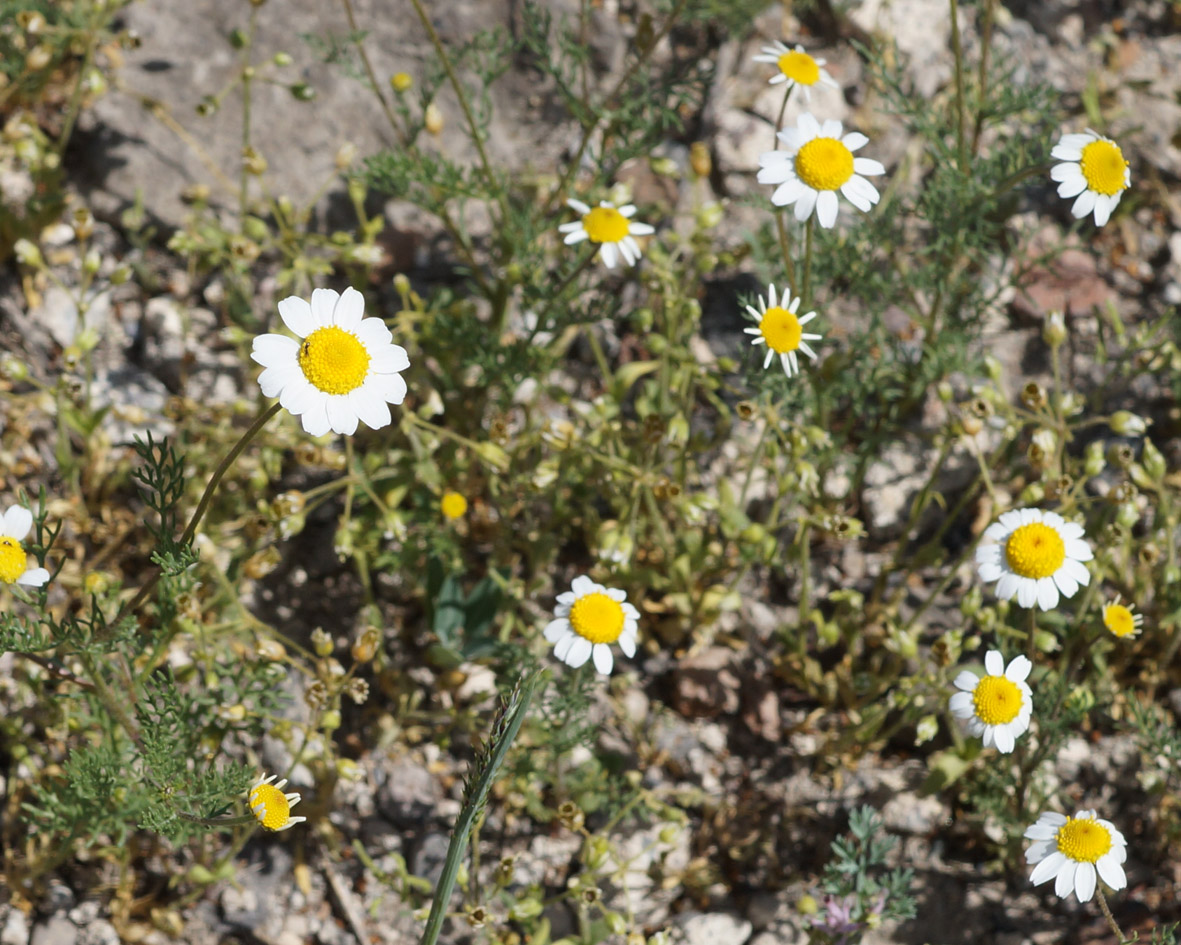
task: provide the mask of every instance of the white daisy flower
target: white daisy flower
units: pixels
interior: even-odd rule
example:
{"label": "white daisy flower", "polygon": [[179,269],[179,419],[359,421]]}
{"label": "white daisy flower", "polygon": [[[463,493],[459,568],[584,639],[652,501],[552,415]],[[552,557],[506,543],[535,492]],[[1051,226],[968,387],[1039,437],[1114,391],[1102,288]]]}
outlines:
{"label": "white daisy flower", "polygon": [[306,820],[306,816],[292,817],[290,811],[301,799],[298,793],[283,793],[282,789],[286,786],[288,780],[284,779],[273,785],[276,775],[265,778],[261,777],[249,791],[249,805],[254,816],[263,827],[271,831],[282,831]]}
{"label": "white daisy flower", "polygon": [[1097,877],[1113,890],[1123,889],[1127,883],[1123,865],[1127,857],[1126,840],[1111,822],[1098,818],[1095,810],[1080,810],[1071,818],[1052,812],[1043,813],[1034,824],[1025,831],[1024,837],[1036,842],[1026,851],[1026,864],[1037,864],[1031,875],[1031,882],[1036,886],[1055,878],[1055,894],[1064,899],[1073,891],[1080,902],[1088,902],[1094,894]]}
{"label": "white daisy flower", "polygon": [[987,653],[985,659],[985,675],[981,678],[969,670],[960,671],[953,683],[959,691],[950,698],[949,707],[958,718],[962,719],[971,735],[981,737],[985,748],[994,746],[1003,754],[1013,752],[1016,738],[1028,730],[1032,711],[1032,692],[1025,681],[1033,667],[1031,661],[1023,655],[1012,660],[1006,669],[1001,652],[994,650]]}
{"label": "white daisy flower", "polygon": [[278,397],[283,407],[302,420],[303,430],[315,437],[330,432],[353,435],[360,419],[375,430],[390,424],[392,418],[387,404],[401,404],[408,388],[399,373],[410,366],[405,349],[392,343],[392,334],[380,318],[364,318],[364,299],[360,292],[350,287],[341,295],[331,289],[314,289],[310,303],[295,296],[282,300],[277,307],[286,326],[303,341],[277,334],[265,334],[255,338],[251,357],[265,368],[258,380],[264,396]]}
{"label": "white daisy flower", "polygon": [[1141,631],[1144,619],[1143,614],[1134,613],[1134,605],[1130,602],[1124,604],[1118,594],[1114,599],[1106,603],[1102,610],[1102,617],[1105,627],[1115,636],[1121,638],[1138,635]]}
{"label": "white daisy flower", "polygon": [[37,587],[44,585],[50,578],[48,570],[42,567],[30,567],[26,553],[21,544],[33,525],[33,514],[26,508],[19,505],[12,505],[0,517],[0,583]]}
{"label": "white daisy flower", "polygon": [[865,135],[855,132],[842,135],[842,122],[828,119],[821,125],[812,114],[805,112],[799,116],[797,127],[778,131],[778,138],[787,148],[765,153],[759,157],[758,183],[779,185],[770,198],[777,207],[795,204],[795,218],[802,222],[815,211],[821,227],[831,228],[836,221],[838,210],[837,190],[859,209],[867,213],[880,199],[878,191],[863,175],[875,176],[885,174],[884,166],[876,160],[854,156],[854,152],[869,142]]}
{"label": "white daisy flower", "polygon": [[1070,212],[1077,219],[1093,213],[1095,226],[1104,226],[1120,200],[1123,191],[1130,186],[1130,167],[1119,146],[1088,128],[1084,134],[1065,134],[1051,152],[1051,157],[1063,162],[1055,165],[1051,170],[1051,178],[1060,184],[1057,194],[1064,198],[1077,197]]}
{"label": "white daisy flower", "polygon": [[573,582],[571,591],[558,595],[554,618],[544,629],[545,640],[555,644],[554,655],[572,667],[582,666],[592,655],[595,667],[601,674],[609,674],[613,667],[613,656],[609,643],[616,642],[627,657],[633,657],[636,651],[639,613],[626,599],[625,591],[603,587],[586,576],[579,576]]}
{"label": "white daisy flower", "polygon": [[762,47],[761,54],[753,57],[753,61],[776,64],[780,71],[768,81],[772,85],[785,83],[799,87],[805,102],[809,101],[811,89],[818,85],[824,85],[834,89],[840,89],[839,85],[824,68],[827,60],[813,57],[804,50],[803,46],[798,44],[792,49],[778,40],[771,45]]}
{"label": "white daisy flower", "polygon": [[802,327],[816,317],[814,310],[800,317],[796,313],[801,301],[799,297],[792,298],[790,291],[784,292],[782,299],[777,302],[775,285],[771,284],[768,288],[767,300],[758,295],[758,309],[750,305],[746,306],[747,311],[758,327],[746,327],[743,332],[754,336],[752,345],[767,345],[764,368],[768,368],[777,353],[788,378],[799,373],[797,351],[801,351],[814,361],[817,356],[807,342],[820,340],[822,335],[803,332]]}
{"label": "white daisy flower", "polygon": [[1094,557],[1091,548],[1083,538],[1084,530],[1081,525],[1066,521],[1057,513],[1028,508],[1006,512],[984,532],[985,543],[977,549],[976,560],[979,576],[986,582],[997,581],[996,595],[1005,601],[1016,596],[1019,605],[1028,608],[1037,606],[1046,611],[1057,606],[1060,594],[1068,599],[1089,582],[1090,574],[1084,563]]}
{"label": "white daisy flower", "polygon": [[566,204],[581,215],[580,221],[559,225],[559,231],[565,234],[564,244],[571,245],[588,239],[595,243],[601,244],[600,255],[607,268],[613,268],[620,256],[629,265],[634,265],[640,257],[642,251],[634,236],[651,234],[655,231],[651,225],[631,221],[637,207],[630,204],[617,208],[609,201],[601,201],[598,207],[593,208],[578,200],[568,199]]}

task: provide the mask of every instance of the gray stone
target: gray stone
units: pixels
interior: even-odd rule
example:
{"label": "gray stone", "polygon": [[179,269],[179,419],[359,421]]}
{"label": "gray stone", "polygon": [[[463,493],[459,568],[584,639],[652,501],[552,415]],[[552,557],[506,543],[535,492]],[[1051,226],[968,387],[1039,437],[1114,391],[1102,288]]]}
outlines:
{"label": "gray stone", "polygon": [[30,945],[76,945],[79,934],[78,928],[64,915],[59,914],[51,916],[43,922],[34,926],[30,940]]}
{"label": "gray stone", "polygon": [[422,842],[414,852],[410,860],[410,868],[414,874],[427,880],[433,888],[441,875],[449,844],[449,835],[441,832],[433,832],[426,835]]}
{"label": "gray stone", "polygon": [[30,936],[28,921],[24,913],[16,908],[4,907],[9,909],[0,932],[0,945],[28,945]]}
{"label": "gray stone", "polygon": [[264,911],[261,905],[259,896],[255,889],[250,887],[237,888],[229,885],[221,892],[220,903],[223,918],[229,925],[251,929],[258,928],[264,917]]}
{"label": "gray stone", "polygon": [[949,812],[947,805],[935,797],[924,797],[912,792],[906,792],[892,797],[880,811],[886,828],[894,832],[924,836],[934,835],[947,819]]}
{"label": "gray stone", "polygon": [[408,757],[399,757],[377,765],[374,772],[377,783],[376,805],[378,810],[395,824],[401,826],[420,825],[424,819],[432,814],[443,794],[439,781],[425,766]]}
{"label": "gray stone", "polygon": [[750,939],[753,929],[752,924],[746,919],[724,913],[688,913],[678,916],[673,925],[673,940],[688,945],[742,945]]}
{"label": "gray stone", "polygon": [[110,921],[104,919],[95,919],[82,927],[78,940],[77,945],[119,945],[121,940],[118,932]]}

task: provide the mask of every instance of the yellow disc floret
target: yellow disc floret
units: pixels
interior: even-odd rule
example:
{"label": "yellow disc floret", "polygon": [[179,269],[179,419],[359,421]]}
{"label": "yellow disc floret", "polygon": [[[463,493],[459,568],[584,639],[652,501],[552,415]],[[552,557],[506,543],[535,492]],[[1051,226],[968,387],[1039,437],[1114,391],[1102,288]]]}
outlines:
{"label": "yellow disc floret", "polygon": [[789,51],[779,56],[778,65],[781,72],[789,79],[800,84],[810,86],[815,85],[820,79],[820,68],[814,59],[806,53],[795,51]]}
{"label": "yellow disc floret", "polygon": [[977,685],[973,692],[973,700],[976,716],[987,725],[998,725],[1010,723],[1019,713],[1022,707],[1023,699],[1021,691],[1015,683],[1003,676],[985,676]]}
{"label": "yellow disc floret", "polygon": [[299,350],[298,362],[307,380],[320,391],[336,395],[345,394],[361,386],[367,377],[370,360],[369,352],[361,341],[354,334],[336,326],[318,328],[306,337]]}
{"label": "yellow disc floret", "polygon": [[625,616],[621,605],[606,594],[599,592],[594,592],[581,597],[572,605],[569,619],[572,629],[579,635],[595,644],[615,642],[620,636],[624,628]]}
{"label": "yellow disc floret", "polygon": [[1103,609],[1103,620],[1106,627],[1111,633],[1118,637],[1123,637],[1134,634],[1138,629],[1140,621],[1132,612],[1130,608],[1122,604],[1116,602],[1106,605]]}
{"label": "yellow disc floret", "polygon": [[795,169],[798,176],[805,184],[817,191],[826,191],[837,190],[851,178],[854,172],[854,160],[852,152],[838,139],[826,137],[817,137],[802,146],[795,158]]}
{"label": "yellow disc floret", "polygon": [[775,306],[767,310],[759,324],[759,329],[769,348],[778,353],[790,352],[798,349],[802,338],[802,327],[797,317],[792,313],[783,307]]}
{"label": "yellow disc floret", "polygon": [[447,519],[452,520],[458,519],[466,513],[468,505],[464,496],[458,492],[448,491],[443,494],[440,502],[440,506],[442,513]]}
{"label": "yellow disc floret", "polygon": [[617,243],[624,239],[629,233],[629,226],[627,218],[615,208],[609,207],[596,207],[584,216],[582,221],[583,227],[591,241],[598,243]]}
{"label": "yellow disc floret", "polygon": [[1066,556],[1064,541],[1055,529],[1040,522],[1034,522],[1019,527],[1009,537],[1005,546],[1005,555],[1010,568],[1021,577],[1039,579],[1052,576],[1062,566]]}
{"label": "yellow disc floret", "polygon": [[1071,818],[1057,830],[1056,841],[1058,850],[1070,859],[1079,862],[1095,863],[1112,848],[1112,839],[1110,831],[1093,818]]}
{"label": "yellow disc floret", "polygon": [[1127,169],[1130,163],[1125,160],[1119,147],[1112,142],[1101,139],[1087,144],[1082,150],[1080,168],[1090,190],[1103,195],[1113,196],[1122,192],[1127,187]]}
{"label": "yellow disc floret", "polygon": [[250,791],[249,800],[251,809],[260,824],[270,830],[279,830],[290,820],[290,805],[284,793],[271,784],[264,783],[256,786]]}
{"label": "yellow disc floret", "polygon": [[7,584],[13,584],[26,572],[27,555],[17,540],[8,536],[0,537],[0,582]]}

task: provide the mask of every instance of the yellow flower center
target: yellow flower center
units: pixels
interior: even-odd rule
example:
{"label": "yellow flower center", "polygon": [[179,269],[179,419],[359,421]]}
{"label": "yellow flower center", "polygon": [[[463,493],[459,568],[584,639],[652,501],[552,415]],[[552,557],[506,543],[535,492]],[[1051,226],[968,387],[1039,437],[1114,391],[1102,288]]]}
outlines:
{"label": "yellow flower center", "polygon": [[852,152],[840,141],[834,138],[821,137],[809,141],[800,149],[795,158],[795,169],[798,176],[805,184],[817,191],[829,191],[838,189],[851,178],[854,172],[854,160]]}
{"label": "yellow flower center", "polygon": [[1126,187],[1127,169],[1130,163],[1125,160],[1119,147],[1110,141],[1095,140],[1083,148],[1080,164],[1081,170],[1090,190],[1097,193],[1110,196],[1120,193]]}
{"label": "yellow flower center", "polygon": [[596,207],[583,217],[583,227],[587,233],[590,240],[597,243],[617,243],[627,236],[629,231],[629,226],[627,218],[615,208],[607,207]]}
{"label": "yellow flower center", "polygon": [[799,347],[802,336],[802,327],[797,317],[785,308],[776,306],[767,310],[759,324],[759,329],[769,348],[779,353],[794,351]]}
{"label": "yellow flower center", "polygon": [[1023,702],[1022,694],[1018,686],[1006,677],[992,675],[983,677],[974,690],[973,699],[976,716],[987,725],[999,725],[1011,722],[1019,713]]}
{"label": "yellow flower center", "polygon": [[1018,527],[1006,541],[1005,553],[1010,568],[1022,577],[1038,579],[1052,576],[1062,565],[1065,559],[1065,545],[1057,530],[1038,521]]}
{"label": "yellow flower center", "polygon": [[284,826],[290,818],[290,805],[284,793],[270,784],[260,784],[251,791],[249,799],[251,808],[257,820],[266,828],[270,830],[277,830]]}
{"label": "yellow flower center", "polygon": [[449,491],[444,493],[440,503],[440,507],[443,515],[450,520],[454,520],[463,516],[466,512],[468,505],[464,496],[457,492]]}
{"label": "yellow flower center", "polygon": [[1112,848],[1112,840],[1110,832],[1093,818],[1071,818],[1057,830],[1056,841],[1058,850],[1073,861],[1094,863]]}
{"label": "yellow flower center", "polygon": [[1103,616],[1104,624],[1111,633],[1118,637],[1124,637],[1134,633],[1136,629],[1135,617],[1129,608],[1121,604],[1109,604],[1103,608]]}
{"label": "yellow flower center", "polygon": [[0,582],[7,584],[12,584],[25,573],[27,557],[25,552],[18,541],[11,537],[5,536],[0,538]]}
{"label": "yellow flower center", "polygon": [[329,394],[345,394],[361,386],[366,378],[370,361],[369,352],[355,335],[336,326],[329,326],[314,330],[303,342],[298,353],[298,361],[307,380],[318,389]]}
{"label": "yellow flower center", "polygon": [[816,84],[820,77],[820,69],[815,60],[808,54],[796,51],[790,51],[781,55],[778,60],[778,66],[781,72],[789,79],[797,83],[810,86]]}
{"label": "yellow flower center", "polygon": [[603,593],[595,592],[578,599],[572,606],[569,618],[571,626],[576,633],[595,644],[613,642],[618,639],[624,628],[625,616],[621,604]]}

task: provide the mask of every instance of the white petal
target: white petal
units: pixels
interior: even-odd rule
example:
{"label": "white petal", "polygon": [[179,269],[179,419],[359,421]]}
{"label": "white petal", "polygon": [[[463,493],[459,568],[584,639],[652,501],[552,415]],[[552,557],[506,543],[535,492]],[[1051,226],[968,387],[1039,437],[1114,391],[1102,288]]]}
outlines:
{"label": "white petal", "polygon": [[1087,862],[1079,864],[1076,872],[1074,884],[1077,897],[1080,902],[1089,902],[1094,893],[1096,885],[1096,872],[1094,864]]}
{"label": "white petal", "polygon": [[1001,577],[1003,570],[998,562],[991,561],[978,564],[978,574],[983,582],[990,583],[997,580]]}
{"label": "white petal", "polygon": [[839,207],[836,191],[826,190],[820,192],[817,199],[817,220],[823,228],[832,228],[836,221]]}
{"label": "white petal", "polygon": [[1067,862],[1065,856],[1059,851],[1055,850],[1047,857],[1037,864],[1030,877],[1031,883],[1036,886],[1048,881],[1056,875],[1061,866]]}
{"label": "white petal", "polygon": [[332,325],[332,319],[336,304],[339,298],[339,294],[331,289],[318,288],[313,291],[311,301],[311,311],[317,327],[324,327]]}
{"label": "white petal", "polygon": [[842,144],[852,152],[858,150],[870,141],[864,134],[856,132],[850,132],[843,137]]}
{"label": "white petal", "polygon": [[805,194],[810,192],[814,194],[802,181],[793,176],[792,178],[781,185],[773,192],[771,199],[773,204],[777,206],[788,206],[800,200]]}
{"label": "white petal", "polygon": [[834,119],[826,119],[821,126],[821,136],[829,138],[840,139],[842,132],[842,123]]}
{"label": "white petal", "polygon": [[815,117],[809,112],[804,112],[798,118],[797,125],[803,137],[805,143],[819,136],[821,132],[821,126]]}
{"label": "white petal", "polygon": [[1063,597],[1070,598],[1077,592],[1079,585],[1070,575],[1065,567],[1061,568],[1052,575],[1052,579]]}
{"label": "white petal", "polygon": [[755,177],[759,184],[779,184],[795,178],[796,174],[790,161],[782,160],[762,166]]}
{"label": "white petal", "polygon": [[1052,578],[1042,578],[1037,581],[1037,602],[1039,607],[1044,611],[1050,610],[1057,606],[1060,597],[1058,589]]}
{"label": "white petal", "polygon": [[279,313],[285,325],[294,333],[301,338],[305,337],[319,327],[313,315],[311,307],[308,302],[301,298],[294,296],[281,300],[278,304]]}
{"label": "white petal", "polygon": [[1127,885],[1126,875],[1121,865],[1108,854],[1099,859],[1096,865],[1100,877],[1107,886],[1114,890],[1121,890]]}
{"label": "white petal", "polygon": [[555,643],[563,637],[567,633],[571,632],[569,621],[563,618],[559,618],[548,623],[543,632],[544,638],[551,643]]}
{"label": "white petal", "polygon": [[987,674],[991,676],[1002,676],[1004,673],[1004,663],[1002,654],[998,651],[992,650],[986,653],[984,664]]}
{"label": "white petal", "polygon": [[1055,883],[1055,893],[1061,898],[1066,898],[1070,893],[1074,891],[1074,880],[1079,864],[1075,861],[1066,859],[1058,871]]}
{"label": "white petal", "polygon": [[1023,835],[1027,839],[1047,841],[1055,838],[1058,829],[1040,821],[1027,828]]}
{"label": "white petal", "polygon": [[618,252],[614,243],[602,243],[600,251],[600,255],[604,263],[609,269],[615,267],[618,257]]}
{"label": "white petal", "polygon": [[879,176],[885,174],[885,168],[879,161],[867,158],[854,158],[854,169],[855,173],[868,176]]}
{"label": "white petal", "polygon": [[392,345],[392,332],[380,318],[371,317],[363,319],[357,327],[351,330],[365,346],[371,358],[378,352]]}
{"label": "white petal", "polygon": [[1073,198],[1087,189],[1087,185],[1086,181],[1080,173],[1076,178],[1071,178],[1064,181],[1060,184],[1057,192],[1059,197],[1066,199]]}
{"label": "white petal", "polygon": [[1062,163],[1052,166],[1050,174],[1051,179],[1056,182],[1061,182],[1077,180],[1082,180],[1085,187],[1085,178],[1078,163]]}
{"label": "white petal", "polygon": [[1020,578],[1017,589],[1017,599],[1020,606],[1026,608],[1032,608],[1038,603],[1039,586],[1039,582],[1031,579]]}
{"label": "white petal", "polygon": [[33,516],[30,510],[22,506],[12,505],[4,516],[4,534],[18,541],[23,540],[30,530],[33,523]]}
{"label": "white petal", "polygon": [[252,345],[251,358],[265,367],[269,367],[281,364],[295,363],[298,355],[300,343],[294,339],[284,335],[274,334],[265,334],[254,338]]}
{"label": "white petal", "polygon": [[797,221],[804,222],[811,214],[817,202],[818,192],[805,184],[804,190],[795,203],[794,215]]}
{"label": "white petal", "polygon": [[580,227],[579,228],[569,233],[563,241],[565,245],[574,245],[588,239],[588,235],[586,231]]}
{"label": "white petal", "polygon": [[389,425],[392,421],[391,413],[384,398],[373,396],[359,388],[346,395],[349,406],[358,419],[372,429],[377,430]]}
{"label": "white petal", "polygon": [[50,574],[48,570],[42,567],[36,567],[28,570],[22,575],[15,580],[18,585],[37,587],[43,586],[50,579]]}
{"label": "white petal", "polygon": [[596,670],[601,674],[608,675],[611,673],[613,666],[613,656],[610,647],[605,644],[597,644],[593,646],[593,659]]}
{"label": "white petal", "polygon": [[578,668],[587,662],[591,655],[593,646],[591,642],[582,636],[575,635],[573,644],[567,656],[566,660],[567,664],[574,668]]}
{"label": "white petal", "polygon": [[596,585],[588,576],[584,575],[575,578],[572,583],[572,592],[579,597],[594,592]]}
{"label": "white petal", "polygon": [[312,436],[323,436],[331,430],[331,425],[327,412],[327,397],[321,397],[300,415],[302,425],[305,432]]}
{"label": "white petal", "polygon": [[373,374],[366,382],[365,389],[380,395],[386,402],[396,405],[400,404],[404,401],[407,391],[407,383],[400,374]]}
{"label": "white petal", "polygon": [[980,680],[977,675],[968,670],[962,670],[955,678],[953,682],[954,686],[959,689],[969,693],[973,693]]}
{"label": "white petal", "polygon": [[1114,208],[1118,203],[1118,195],[1114,197],[1103,195],[1097,195],[1094,210],[1094,219],[1096,226],[1102,227],[1107,223]]}
{"label": "white petal", "polygon": [[[1004,600],[1011,600],[1014,596],[1019,594],[1021,590],[1027,583],[1023,578],[1011,572],[1005,572],[1001,577],[996,586],[995,592],[998,598]],[[1027,603],[1021,606],[1029,606]]]}
{"label": "white petal", "polygon": [[634,635],[624,632],[617,641],[623,653],[629,658],[634,657],[636,650],[636,640]]}
{"label": "white petal", "polygon": [[1004,754],[1011,753],[1015,746],[1015,740],[1013,734],[1007,725],[1000,725],[993,728],[995,744],[998,751]]}
{"label": "white petal", "polygon": [[364,297],[356,288],[348,287],[338,300],[334,308],[333,318],[335,325],[347,331],[355,331],[359,328],[364,317]]}
{"label": "white petal", "polygon": [[387,374],[396,373],[408,369],[410,364],[407,354],[404,348],[398,345],[390,344],[371,352],[370,370],[374,373],[381,374]]}
{"label": "white petal", "polygon": [[1080,219],[1088,215],[1094,210],[1096,195],[1093,191],[1085,190],[1076,200],[1071,209],[1071,213],[1075,218]]}
{"label": "white petal", "polygon": [[285,387],[291,384],[296,384],[304,378],[298,364],[292,363],[267,368],[260,374],[258,381],[263,395],[267,397],[275,397],[280,395]]}
{"label": "white petal", "polygon": [[355,411],[351,408],[347,396],[333,395],[326,398],[326,409],[331,429],[336,433],[344,435],[355,435],[359,419]]}
{"label": "white petal", "polygon": [[966,718],[973,714],[974,710],[973,699],[971,692],[960,691],[953,694],[949,701],[949,708],[953,713],[962,718]]}
{"label": "white petal", "polygon": [[561,661],[566,662],[570,651],[577,640],[583,639],[572,631],[558,640],[554,650],[555,657]]}
{"label": "white petal", "polygon": [[583,216],[591,212],[590,206],[576,199],[571,198],[566,201],[568,206]]}
{"label": "white petal", "polygon": [[629,235],[635,236],[638,235],[649,235],[655,233],[655,228],[648,224],[637,222],[629,224]]}
{"label": "white petal", "polygon": [[619,213],[626,218],[632,217],[636,211],[637,207],[633,204],[628,204],[617,208]]}
{"label": "white petal", "polygon": [[280,405],[294,415],[302,415],[327,396],[301,377],[283,387],[279,394]]}
{"label": "white petal", "polygon": [[1032,663],[1026,656],[1020,655],[1011,661],[1004,674],[1006,678],[1015,683],[1020,683],[1025,681],[1032,669]]}

